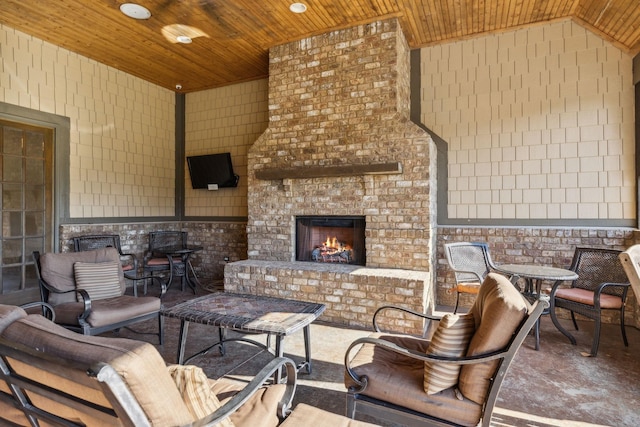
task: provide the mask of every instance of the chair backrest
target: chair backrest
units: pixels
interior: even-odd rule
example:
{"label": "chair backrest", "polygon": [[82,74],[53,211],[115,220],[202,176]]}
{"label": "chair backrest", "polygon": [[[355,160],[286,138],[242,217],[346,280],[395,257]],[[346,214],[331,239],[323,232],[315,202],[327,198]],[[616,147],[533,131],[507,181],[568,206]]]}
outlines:
{"label": "chair backrest", "polygon": [[447,261],[451,269],[454,271],[456,283],[471,282],[482,282],[487,275],[493,269],[493,263],[490,256],[488,244],[481,242],[456,242],[444,244]]}
{"label": "chair backrest", "polygon": [[[596,288],[603,283],[619,283],[624,284],[629,283],[629,281],[619,257],[621,251],[609,249],[591,248],[581,248],[576,248],[570,269],[578,274],[579,278],[573,282],[572,287],[593,291]],[[625,288],[612,286],[604,288],[603,292],[613,295],[622,296]]]}
{"label": "chair backrest", "polygon": [[86,235],[73,237],[74,247],[75,252],[87,251],[109,247],[113,247],[117,250],[121,257],[121,260],[124,270],[137,272],[138,268],[138,263],[136,255],[132,253],[124,253],[122,250],[120,240],[120,236],[116,234],[110,234],[106,235]]}
{"label": "chair backrest", "polygon": [[[102,263],[120,261],[120,256],[115,248],[111,247],[89,251],[64,253],[49,253],[41,254],[35,250],[33,255],[36,266],[36,271],[40,287],[42,301],[55,306],[62,303],[77,301],[75,292],[71,292],[76,289],[76,282],[74,266],[76,262],[87,263]],[[120,294],[124,293],[126,285],[122,268],[119,265],[118,278],[118,282],[120,286]]]}
{"label": "chair backrest", "polygon": [[104,248],[107,247],[113,247],[117,249],[120,254],[122,254],[119,235],[84,235],[82,236],[73,237],[74,249],[77,252]]}
{"label": "chair backrest", "polygon": [[619,254],[619,258],[635,295],[640,296],[640,244],[635,244]]}
{"label": "chair backrest", "polygon": [[152,252],[158,248],[175,247],[183,247],[187,246],[187,239],[188,233],[185,231],[158,231],[154,232],[149,232],[149,251]]}

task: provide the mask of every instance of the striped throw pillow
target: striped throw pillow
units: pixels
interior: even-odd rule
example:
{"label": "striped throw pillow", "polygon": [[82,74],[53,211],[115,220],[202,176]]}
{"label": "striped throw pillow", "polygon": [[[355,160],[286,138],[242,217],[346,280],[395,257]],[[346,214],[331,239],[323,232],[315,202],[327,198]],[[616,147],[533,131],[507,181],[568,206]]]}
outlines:
{"label": "striped throw pillow", "polygon": [[92,300],[99,300],[121,296],[121,288],[119,275],[120,263],[116,262],[84,263],[82,262],[74,262],[74,274],[77,289],[83,289],[87,291]]}
{"label": "striped throw pillow", "polygon": [[[465,354],[475,329],[475,324],[473,316],[468,314],[459,315],[455,314],[445,314],[439,323],[426,352],[428,354],[451,357],[459,357]],[[425,362],[424,367],[424,389],[427,394],[434,394],[456,385],[461,367],[460,365],[439,363],[435,362]]]}
{"label": "striped throw pillow", "polygon": [[[211,389],[208,378],[201,368],[193,365],[176,365],[170,364],[167,368],[177,387],[187,408],[196,421],[212,413],[222,405]],[[235,427],[229,418],[225,418],[220,422],[216,424],[216,427]]]}

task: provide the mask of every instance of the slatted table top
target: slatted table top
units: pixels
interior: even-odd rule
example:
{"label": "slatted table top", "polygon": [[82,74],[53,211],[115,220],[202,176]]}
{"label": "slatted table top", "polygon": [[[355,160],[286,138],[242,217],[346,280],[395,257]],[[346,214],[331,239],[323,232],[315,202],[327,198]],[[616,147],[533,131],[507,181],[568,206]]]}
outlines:
{"label": "slatted table top", "polygon": [[324,304],[311,303],[302,301],[254,295],[218,292],[193,299],[161,310],[162,315],[190,322],[199,323],[233,329],[240,331],[288,335],[308,325],[320,316],[326,308]]}

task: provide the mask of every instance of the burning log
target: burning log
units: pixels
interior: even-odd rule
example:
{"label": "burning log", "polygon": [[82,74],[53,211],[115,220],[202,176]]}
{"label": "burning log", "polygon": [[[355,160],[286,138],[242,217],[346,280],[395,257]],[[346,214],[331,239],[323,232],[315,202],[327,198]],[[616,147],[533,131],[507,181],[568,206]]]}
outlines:
{"label": "burning log", "polygon": [[321,245],[315,247],[312,251],[311,256],[312,260],[317,262],[342,263],[351,263],[353,256],[351,247],[343,242],[338,242],[336,237],[331,238],[327,236],[327,240]]}

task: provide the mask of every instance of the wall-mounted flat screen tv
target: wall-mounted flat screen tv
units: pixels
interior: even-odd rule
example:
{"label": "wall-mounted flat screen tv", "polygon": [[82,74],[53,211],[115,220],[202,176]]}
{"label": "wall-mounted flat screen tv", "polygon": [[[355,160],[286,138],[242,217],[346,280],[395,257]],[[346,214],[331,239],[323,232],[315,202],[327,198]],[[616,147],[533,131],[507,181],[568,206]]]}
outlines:
{"label": "wall-mounted flat screen tv", "polygon": [[193,189],[207,189],[212,188],[237,187],[239,179],[238,175],[234,174],[230,153],[213,154],[187,157],[187,161]]}

